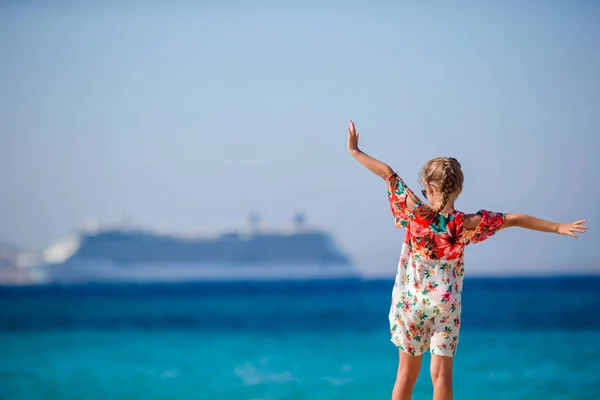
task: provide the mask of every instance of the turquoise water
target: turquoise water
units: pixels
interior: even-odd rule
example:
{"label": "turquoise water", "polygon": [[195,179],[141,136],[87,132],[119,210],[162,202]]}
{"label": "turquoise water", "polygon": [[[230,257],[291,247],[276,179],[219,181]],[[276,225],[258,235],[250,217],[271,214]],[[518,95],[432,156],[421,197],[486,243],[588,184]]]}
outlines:
{"label": "turquoise water", "polygon": [[[399,355],[389,340],[386,317],[390,282],[364,282],[332,287],[227,287],[213,288],[188,286],[184,288],[52,290],[38,291],[0,290],[2,309],[0,316],[0,399],[389,399]],[[600,399],[600,321],[596,311],[600,303],[600,279],[589,281],[533,281],[516,283],[479,280],[465,300],[464,324],[455,365],[455,399]],[[430,399],[432,394],[426,359],[413,398]],[[502,318],[490,318],[494,313]]]}
{"label": "turquoise water", "polygon": [[[3,352],[0,368],[0,397],[4,399],[322,399],[389,399],[397,364],[397,356],[394,346],[386,344],[387,337],[378,333],[334,333],[326,336],[313,333],[276,335],[228,333],[198,333],[187,331],[105,331],[92,331],[8,333],[0,334]],[[600,399],[600,349],[597,332],[523,332],[466,332],[461,339],[461,352],[455,360],[455,399]],[[415,390],[414,399],[429,399],[432,393],[427,366],[425,362]],[[573,342],[573,348],[560,350],[556,345]]]}

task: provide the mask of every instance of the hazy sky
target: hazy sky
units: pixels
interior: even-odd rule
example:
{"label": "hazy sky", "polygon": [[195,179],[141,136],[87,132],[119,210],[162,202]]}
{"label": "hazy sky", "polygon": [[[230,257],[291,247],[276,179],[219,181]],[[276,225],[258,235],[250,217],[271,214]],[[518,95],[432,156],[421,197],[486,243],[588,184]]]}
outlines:
{"label": "hazy sky", "polygon": [[293,213],[304,210],[310,223],[331,230],[339,244],[370,272],[394,274],[404,231],[394,229],[384,182],[354,161],[346,152],[347,119],[355,119],[364,151],[389,163],[417,191],[417,171],[428,159],[440,155],[456,156],[463,165],[466,186],[456,206],[469,213],[482,209],[525,213],[562,222],[587,218],[590,229],[581,239],[514,229],[501,232],[486,243],[468,248],[467,271],[476,274],[520,271],[526,273],[600,271],[600,260],[595,251],[600,240],[600,156],[600,2],[588,1],[472,2],[298,2],[209,2],[192,6],[192,2],[87,2],[2,2],[0,9],[0,238],[30,248],[45,247],[90,219],[113,224],[127,213],[137,225],[209,233],[246,226],[248,213],[259,210],[266,225],[276,228],[290,223]]}

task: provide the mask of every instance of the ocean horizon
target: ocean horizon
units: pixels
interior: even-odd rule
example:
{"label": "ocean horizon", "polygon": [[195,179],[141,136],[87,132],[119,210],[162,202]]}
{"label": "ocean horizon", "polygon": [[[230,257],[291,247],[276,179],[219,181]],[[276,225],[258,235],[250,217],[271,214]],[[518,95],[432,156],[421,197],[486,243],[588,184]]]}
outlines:
{"label": "ocean horizon", "polygon": [[[154,284],[101,284],[0,287],[0,347],[0,399],[358,399],[389,399],[394,380],[399,352],[389,340],[388,314],[393,279],[356,279],[340,281],[314,281]],[[600,276],[553,277],[470,277],[465,279],[463,298],[463,323],[455,364],[455,399],[600,399],[600,321]],[[430,399],[432,392],[426,355],[413,399]]]}

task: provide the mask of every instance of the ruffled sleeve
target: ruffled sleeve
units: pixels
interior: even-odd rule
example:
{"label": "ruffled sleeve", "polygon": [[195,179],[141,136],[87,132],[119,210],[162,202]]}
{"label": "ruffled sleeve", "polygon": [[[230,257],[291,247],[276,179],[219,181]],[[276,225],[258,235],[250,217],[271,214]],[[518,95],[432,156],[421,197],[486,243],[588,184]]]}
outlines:
{"label": "ruffled sleeve", "polygon": [[388,198],[395,221],[396,227],[407,227],[409,223],[408,209],[407,200],[408,194],[410,190],[395,172],[388,180]]}
{"label": "ruffled sleeve", "polygon": [[482,242],[492,236],[501,229],[503,228],[505,221],[505,215],[502,213],[493,212],[485,210],[480,210],[477,214],[481,215],[481,220],[475,229],[471,230],[463,229],[463,238],[465,245]]}

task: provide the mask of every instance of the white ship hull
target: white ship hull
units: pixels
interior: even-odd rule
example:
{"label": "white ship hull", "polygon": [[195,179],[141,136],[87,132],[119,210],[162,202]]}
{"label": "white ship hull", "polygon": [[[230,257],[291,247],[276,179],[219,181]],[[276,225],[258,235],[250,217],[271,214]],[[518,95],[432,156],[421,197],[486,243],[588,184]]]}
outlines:
{"label": "white ship hull", "polygon": [[35,269],[41,272],[43,282],[54,283],[154,283],[170,283],[196,281],[266,281],[351,279],[360,277],[355,269],[348,265],[322,265],[302,263],[294,264],[275,264],[271,265],[257,264],[215,265],[191,263],[172,263],[164,262],[136,264],[118,264],[109,261],[93,260],[71,260],[63,264],[49,264]]}

